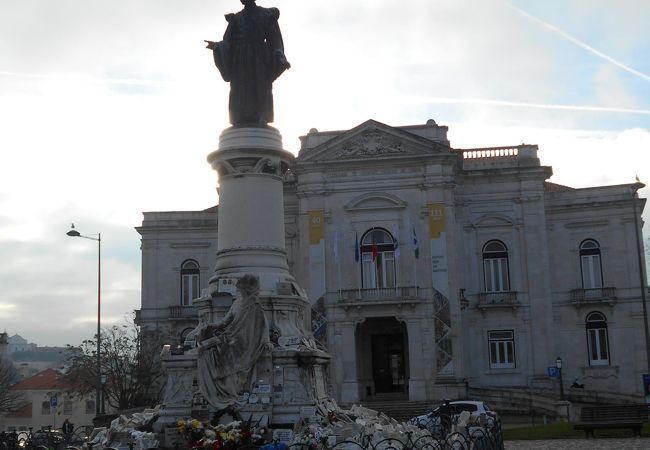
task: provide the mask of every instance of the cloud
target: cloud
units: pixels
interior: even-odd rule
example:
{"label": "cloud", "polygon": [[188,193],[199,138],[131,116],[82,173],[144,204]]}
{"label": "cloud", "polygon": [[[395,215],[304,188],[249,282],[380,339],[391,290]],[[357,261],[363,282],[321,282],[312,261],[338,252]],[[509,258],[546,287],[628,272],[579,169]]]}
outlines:
{"label": "cloud", "polygon": [[619,68],[646,81],[650,81],[650,76],[629,66],[618,60],[598,50],[568,33],[541,19],[530,14],[523,10],[512,5],[509,5],[516,11],[543,27],[560,36],[573,44]]}

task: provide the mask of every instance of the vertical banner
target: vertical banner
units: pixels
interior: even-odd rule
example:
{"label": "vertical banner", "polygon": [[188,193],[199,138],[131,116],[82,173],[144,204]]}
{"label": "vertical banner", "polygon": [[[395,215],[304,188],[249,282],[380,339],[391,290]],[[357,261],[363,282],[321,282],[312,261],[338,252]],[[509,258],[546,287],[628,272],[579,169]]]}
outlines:
{"label": "vertical banner", "polygon": [[438,239],[445,230],[444,204],[440,203],[428,204],[428,215],[429,235],[430,239]]}
{"label": "vertical banner", "polygon": [[310,245],[317,245],[324,237],[324,210],[317,210],[315,211],[309,211],[309,241]]}
{"label": "vertical banner", "polygon": [[435,347],[438,375],[453,375],[453,354],[451,333],[452,329],[449,296],[449,285],[446,238],[445,221],[445,208],[443,203],[434,203],[427,205],[428,215],[428,222],[431,257],[432,283],[434,298]]}
{"label": "vertical banner", "polygon": [[325,223],[323,210],[313,210],[308,212],[308,228],[309,250],[309,286],[308,293],[310,302],[313,304],[326,293],[325,245]]}

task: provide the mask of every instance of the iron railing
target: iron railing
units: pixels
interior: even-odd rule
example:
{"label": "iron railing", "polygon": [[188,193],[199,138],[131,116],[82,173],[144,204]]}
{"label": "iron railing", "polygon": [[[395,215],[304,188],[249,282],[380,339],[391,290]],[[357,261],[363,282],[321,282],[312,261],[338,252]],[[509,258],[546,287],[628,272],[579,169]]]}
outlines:
{"label": "iron railing", "polygon": [[402,286],[402,287],[362,289],[352,289],[342,290],[337,292],[329,293],[330,296],[342,302],[367,301],[382,301],[411,300],[422,299],[424,294],[424,290],[414,286]]}
{"label": "iron railing", "polygon": [[576,303],[585,302],[607,300],[616,300],[616,287],[602,287],[600,288],[592,288],[586,289],[582,288],[570,290],[571,301]]}
{"label": "iron railing", "polygon": [[196,317],[196,313],[193,306],[169,306],[169,317],[173,319],[184,318],[192,318]]}
{"label": "iron railing", "polygon": [[503,291],[501,292],[482,292],[478,294],[478,302],[479,306],[504,305],[518,305],[517,291]]}

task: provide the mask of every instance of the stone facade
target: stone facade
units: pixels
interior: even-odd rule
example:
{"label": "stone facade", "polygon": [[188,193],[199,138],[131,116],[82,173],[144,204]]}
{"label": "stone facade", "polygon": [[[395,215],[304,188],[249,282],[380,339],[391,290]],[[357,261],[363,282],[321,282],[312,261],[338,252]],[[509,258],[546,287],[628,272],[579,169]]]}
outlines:
{"label": "stone facade", "polygon": [[[307,292],[313,307],[326,317],[323,338],[331,357],[329,380],[335,399],[347,403],[387,396],[426,400],[463,395],[467,386],[556,386],[558,381],[549,378],[547,370],[561,356],[565,384],[576,378],[589,389],[642,395],[641,377],[646,363],[634,214],[638,218],[646,200],[634,197],[633,184],[576,189],[548,182],[553,170],[539,162],[536,145],[482,149],[453,149],[446,137],[447,128],[429,120],[425,125],[393,127],[370,120],[348,131],[322,132],[311,130],[302,140],[301,150],[284,177],[284,213],[286,250],[290,272]],[[180,344],[197,319],[187,295],[199,298],[215,269],[218,225],[216,207],[203,211],[145,213],[142,225],[142,304],[136,318],[142,326],[166,329],[171,344]],[[320,335],[324,323],[312,320]]]}

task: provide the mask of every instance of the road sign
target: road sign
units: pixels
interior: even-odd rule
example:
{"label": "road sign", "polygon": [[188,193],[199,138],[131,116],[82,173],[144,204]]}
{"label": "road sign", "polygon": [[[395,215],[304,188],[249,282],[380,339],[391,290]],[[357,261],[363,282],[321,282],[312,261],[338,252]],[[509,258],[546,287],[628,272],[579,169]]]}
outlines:
{"label": "road sign", "polygon": [[56,408],[58,404],[58,398],[57,396],[54,396],[50,397],[50,406],[54,408]]}
{"label": "road sign", "polygon": [[557,367],[553,366],[549,366],[548,369],[548,376],[552,378],[559,378],[559,370]]}

